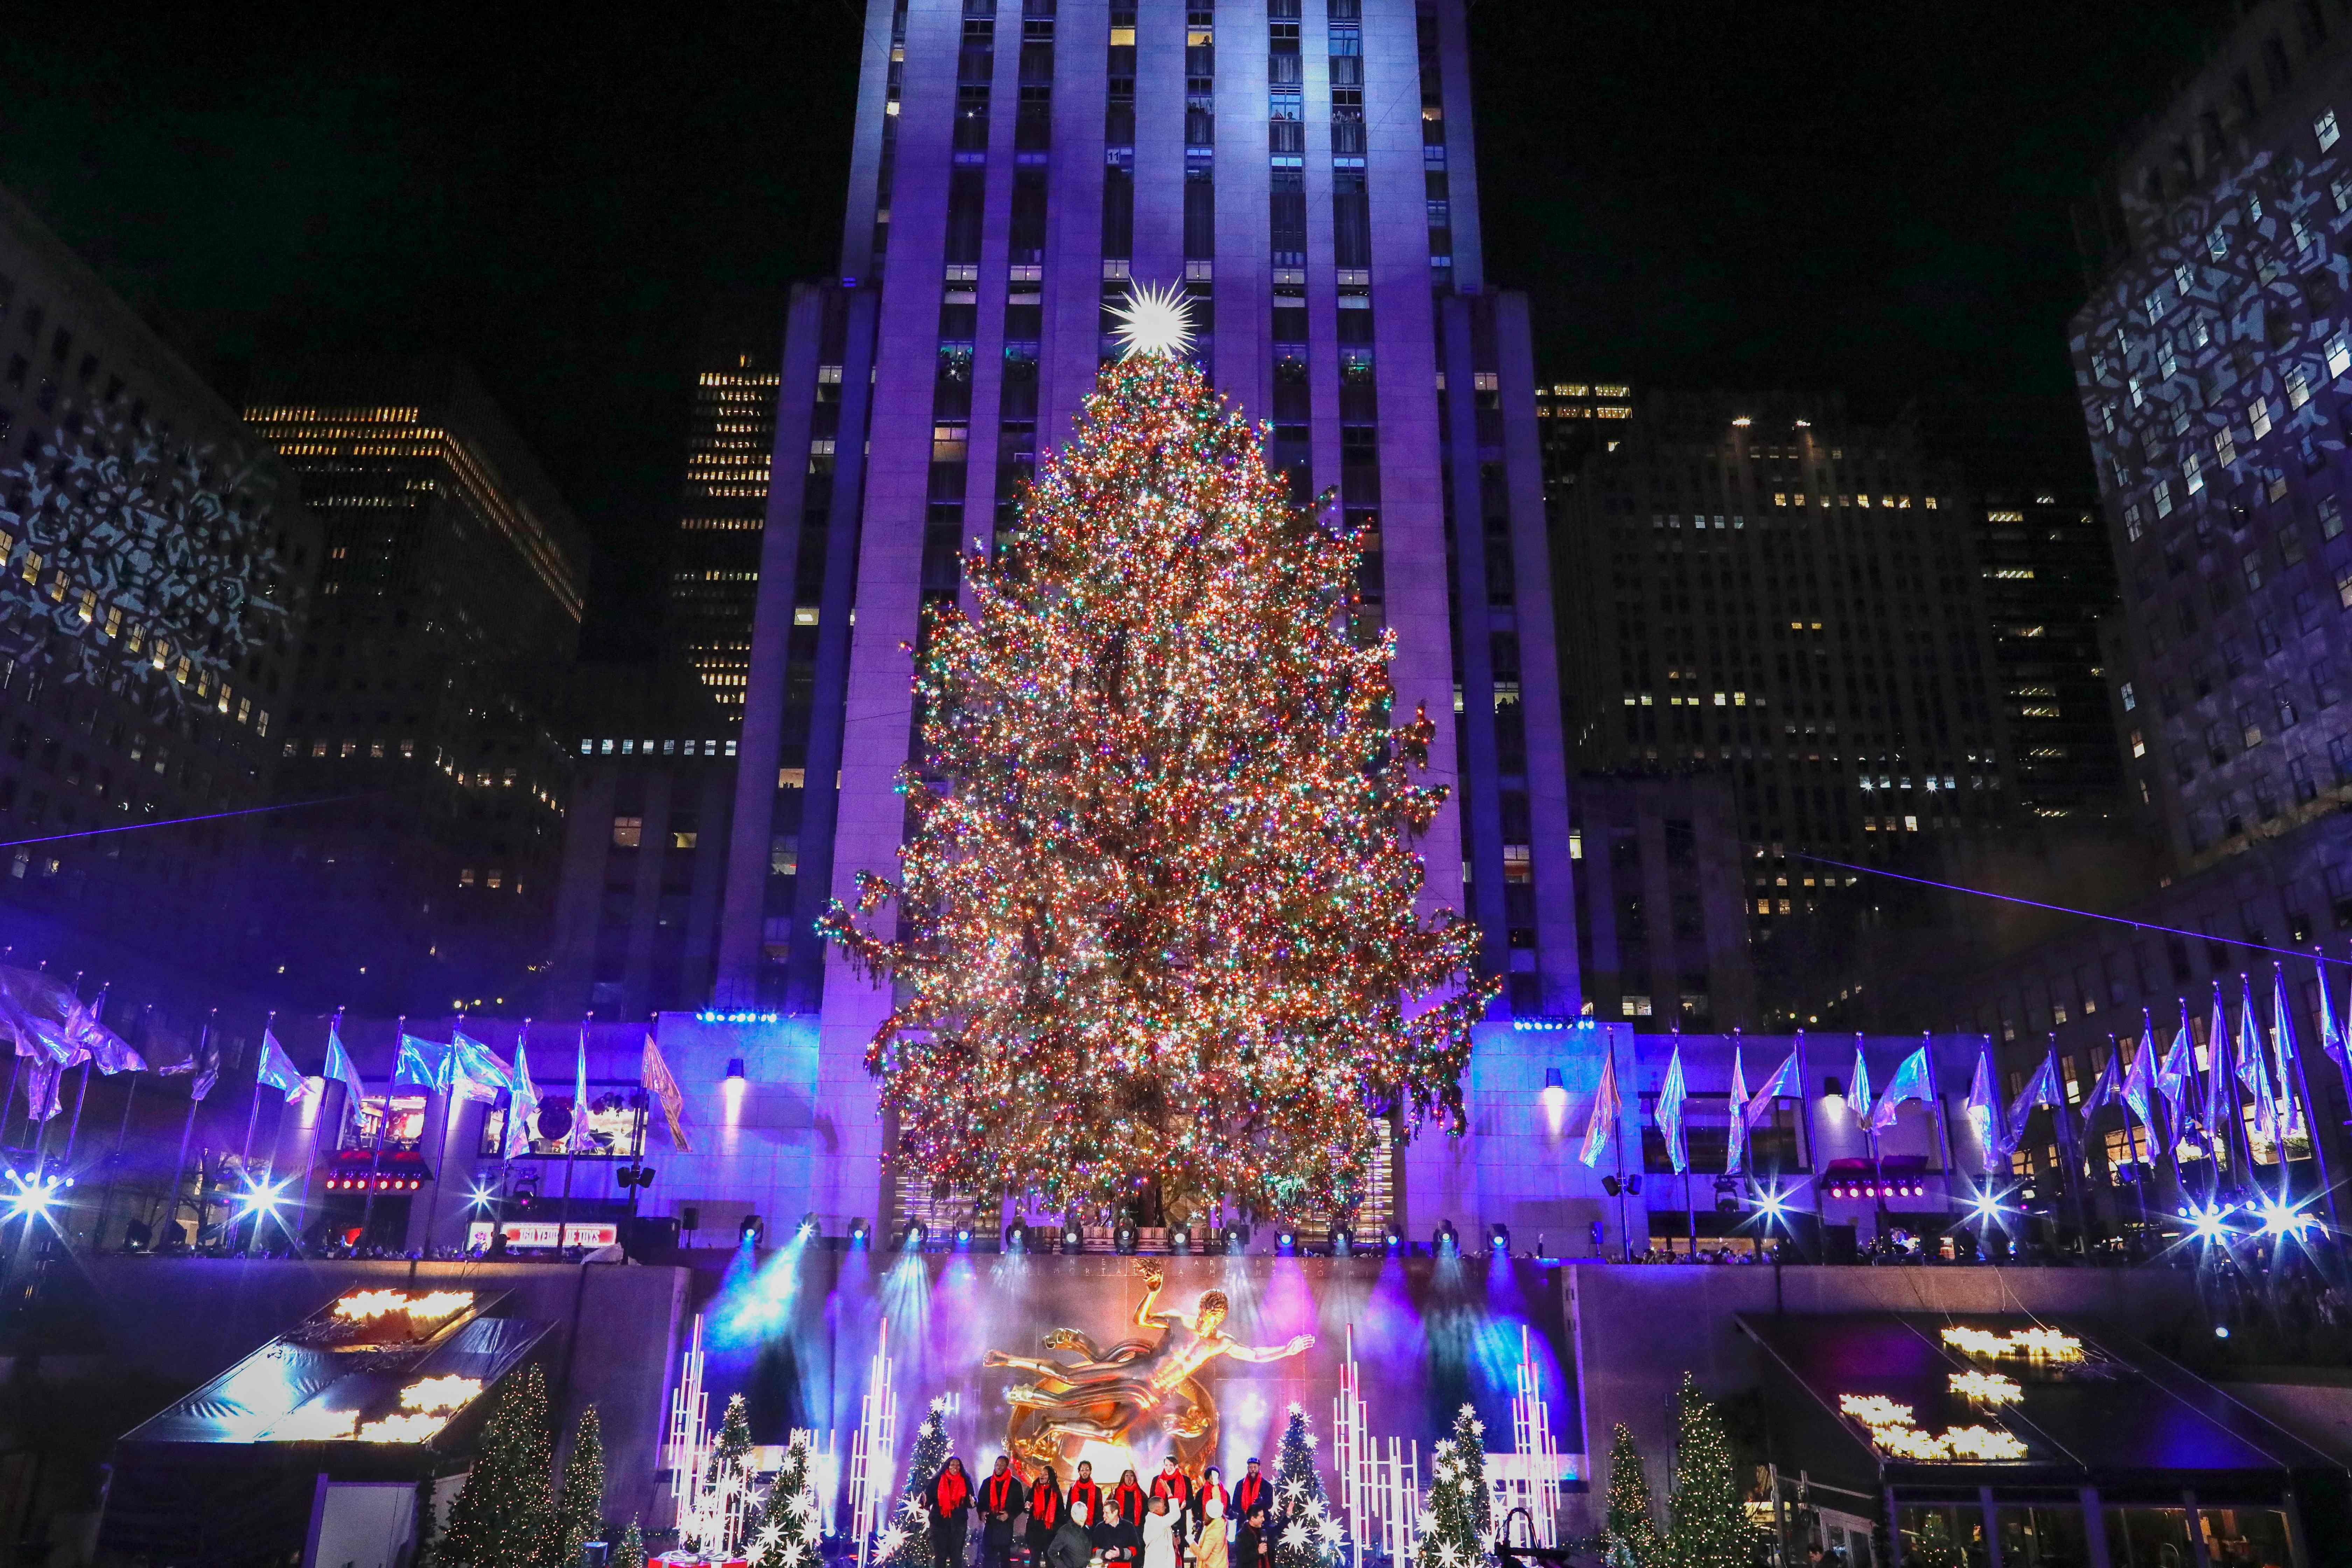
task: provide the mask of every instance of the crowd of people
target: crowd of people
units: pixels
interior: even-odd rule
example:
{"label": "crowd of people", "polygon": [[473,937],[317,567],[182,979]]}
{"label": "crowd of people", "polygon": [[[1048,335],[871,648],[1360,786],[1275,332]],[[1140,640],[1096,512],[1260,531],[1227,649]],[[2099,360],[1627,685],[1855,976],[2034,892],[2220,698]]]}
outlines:
{"label": "crowd of people", "polygon": [[1276,1498],[1255,1457],[1229,1492],[1217,1468],[1207,1468],[1197,1482],[1169,1455],[1147,1486],[1130,1468],[1109,1487],[1096,1479],[1090,1461],[1080,1461],[1066,1489],[1050,1466],[1024,1482],[1002,1454],[976,1486],[952,1455],[923,1492],[935,1568],[963,1568],[973,1522],[979,1526],[978,1568],[1269,1568]]}

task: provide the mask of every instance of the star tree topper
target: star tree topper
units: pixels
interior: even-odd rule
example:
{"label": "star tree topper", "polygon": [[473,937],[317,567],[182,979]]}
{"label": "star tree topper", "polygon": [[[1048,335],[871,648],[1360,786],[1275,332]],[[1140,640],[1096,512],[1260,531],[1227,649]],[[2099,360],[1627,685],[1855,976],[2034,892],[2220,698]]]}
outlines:
{"label": "star tree topper", "polygon": [[1178,359],[1193,344],[1194,335],[1189,319],[1189,304],[1179,286],[1172,282],[1161,287],[1148,285],[1131,287],[1125,304],[1114,308],[1115,333],[1122,344],[1122,357],[1150,356]]}

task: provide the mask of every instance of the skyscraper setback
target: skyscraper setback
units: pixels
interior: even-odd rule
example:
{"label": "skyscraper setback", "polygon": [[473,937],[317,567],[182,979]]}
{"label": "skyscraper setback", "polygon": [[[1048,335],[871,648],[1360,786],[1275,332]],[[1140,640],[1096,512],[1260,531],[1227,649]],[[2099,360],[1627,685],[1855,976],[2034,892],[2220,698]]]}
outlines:
{"label": "skyscraper setback", "polygon": [[1198,340],[1192,352],[1223,394],[1271,428],[1269,451],[1301,499],[1329,489],[1373,542],[1362,569],[1362,613],[1394,630],[1398,717],[1425,709],[1438,726],[1432,774],[1455,786],[1452,807],[1423,842],[1429,903],[1469,908],[1513,1015],[1575,1014],[1580,1005],[1541,483],[1525,300],[1484,288],[1460,0],[1269,0],[1187,7],[1062,0],[875,0],[869,10],[841,276],[795,291],[788,321],[720,959],[720,1000],[822,1011],[824,1060],[855,1064],[888,1000],[827,961],[812,934],[815,914],[861,870],[894,868],[904,814],[892,783],[914,736],[909,679],[922,604],[959,595],[961,555],[1010,524],[1039,453],[1063,441],[1113,343],[1108,310],[1143,285],[1181,287]]}

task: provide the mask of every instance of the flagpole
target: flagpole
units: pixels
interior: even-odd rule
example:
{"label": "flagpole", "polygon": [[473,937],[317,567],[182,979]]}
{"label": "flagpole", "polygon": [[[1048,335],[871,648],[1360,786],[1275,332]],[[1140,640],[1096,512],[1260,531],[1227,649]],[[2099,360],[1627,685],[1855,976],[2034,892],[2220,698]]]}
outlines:
{"label": "flagpole", "polygon": [[362,1204],[362,1223],[360,1229],[359,1245],[363,1248],[368,1243],[383,1148],[394,1112],[393,1093],[398,1072],[398,1055],[404,1034],[404,1014],[396,1017],[394,1041],[394,1064],[387,1081],[371,1161],[369,1180]]}
{"label": "flagpole", "polygon": [[[593,1016],[592,1009],[583,1016],[578,1046],[579,1056],[575,1074],[575,1091],[571,1121],[566,1133],[566,1157],[564,1191],[560,1210],[556,1250],[561,1255],[567,1239],[576,1156],[586,1113],[584,1089],[584,1052],[588,1029]],[[1619,1161],[1622,1174],[1622,1147]],[[1621,1195],[1621,1229],[1622,1204]]]}
{"label": "flagpole", "polygon": [[[2299,1094],[2305,1130],[2311,1145],[2329,1229],[2335,1233],[2339,1227],[2336,1199],[2330,1163],[2310,1090],[2304,1058],[2305,1054],[2299,1045],[2293,1054],[2294,1091]],[[2282,967],[2274,993],[2274,1000],[2282,1006],[2286,1005]],[[2324,990],[2326,984],[2324,964],[2315,964],[2315,980]]]}
{"label": "flagpole", "polygon": [[128,1074],[125,1101],[116,1145],[107,1160],[108,1178],[102,1189],[98,1218],[93,1230],[92,1252],[100,1251],[104,1237],[105,1226],[110,1214],[112,1195],[120,1180],[123,1149],[127,1141],[128,1123],[135,1100],[138,1072]]}
{"label": "flagpole", "polygon": [[[92,1061],[86,1058],[77,1094],[75,1108],[63,1158],[69,1163],[77,1140],[79,1126],[86,1099]],[[102,984],[100,994],[93,1002],[91,1015],[93,1024],[101,1025],[109,987]]]}
{"label": "flagpole", "polygon": [[1818,1178],[1816,1141],[1811,1107],[1809,1066],[1803,1027],[1796,1030],[1793,1047],[1797,1068],[1798,1124],[1801,1138],[1800,1155],[1815,1192],[1814,1205],[1817,1242],[1822,1238],[1821,1187]]}
{"label": "flagpole", "polygon": [[427,1258],[431,1257],[433,1227],[437,1218],[438,1191],[447,1175],[448,1143],[461,1069],[456,1046],[456,1037],[460,1032],[463,1014],[456,1015],[452,1024],[451,1067],[444,1075],[450,1080],[441,1089],[444,1104],[442,1131],[437,1142],[435,1171],[429,1192],[422,1247]]}
{"label": "flagpole", "polygon": [[[295,1249],[299,1257],[306,1228],[307,1200],[319,1156],[318,1142],[325,1129],[324,1103],[329,1086],[322,1081],[318,1111],[314,1119],[312,1137],[305,1162],[301,1186],[296,1207]],[[331,1019],[329,1040],[331,1051],[340,1044],[340,1022],[343,1010],[340,1005]],[[343,1114],[336,1122],[338,1146],[342,1126],[355,1110],[349,1106],[349,1087],[344,1086],[347,1104]],[[322,1079],[326,1076],[324,1069],[327,1064],[322,1062]]]}
{"label": "flagpole", "polygon": [[262,1045],[257,1058],[257,1066],[247,1129],[241,1147],[239,1163],[240,1175],[249,1187],[252,1184],[249,1170],[250,1146],[257,1122],[258,1100],[262,1087],[262,1074],[267,1066],[267,1055],[275,1013],[274,1008],[266,1016]]}
{"label": "flagpole", "polygon": [[[192,1093],[175,1164],[169,1223],[175,1226],[181,1184],[184,1176],[186,1156],[200,1100]],[[202,1074],[205,1051],[212,1028],[211,1014],[202,1030],[194,1058],[194,1074]],[[202,1206],[200,1200],[197,1205],[195,1242],[201,1240]]]}

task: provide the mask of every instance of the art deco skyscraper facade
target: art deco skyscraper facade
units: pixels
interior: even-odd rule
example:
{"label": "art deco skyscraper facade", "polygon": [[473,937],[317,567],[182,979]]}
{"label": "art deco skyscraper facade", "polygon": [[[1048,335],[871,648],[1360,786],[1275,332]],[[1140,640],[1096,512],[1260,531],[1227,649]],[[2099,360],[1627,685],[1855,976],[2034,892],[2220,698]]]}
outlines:
{"label": "art deco skyscraper facade", "polygon": [[1213,384],[1270,430],[1271,454],[1302,497],[1327,489],[1374,531],[1363,599],[1396,632],[1399,715],[1424,706],[1439,726],[1432,773],[1455,787],[1452,807],[1422,843],[1431,903],[1469,907],[1486,932],[1485,964],[1510,978],[1501,1005],[1526,1016],[1579,1010],[1549,584],[1525,301],[1484,289],[1460,0],[1238,0],[1187,5],[1080,0],[872,0],[840,278],[797,290],[788,321],[720,963],[720,1001],[823,1011],[821,1079],[845,1084],[888,1000],[817,949],[811,922],[861,868],[893,869],[905,820],[891,778],[909,753],[911,653],[923,602],[960,593],[959,553],[1005,524],[1040,452],[1063,442],[1110,348],[1105,312],[1136,284],[1181,284]]}
{"label": "art deco skyscraper facade", "polygon": [[671,543],[665,586],[668,642],[681,662],[691,668],[727,716],[740,716],[748,684],[763,527],[767,512],[778,378],[773,347],[730,344],[707,346],[698,359],[677,525]]}

